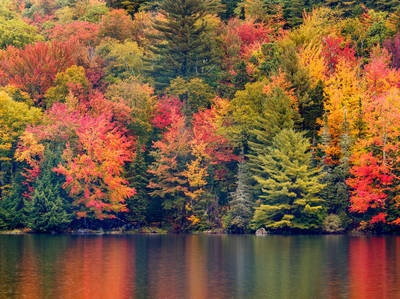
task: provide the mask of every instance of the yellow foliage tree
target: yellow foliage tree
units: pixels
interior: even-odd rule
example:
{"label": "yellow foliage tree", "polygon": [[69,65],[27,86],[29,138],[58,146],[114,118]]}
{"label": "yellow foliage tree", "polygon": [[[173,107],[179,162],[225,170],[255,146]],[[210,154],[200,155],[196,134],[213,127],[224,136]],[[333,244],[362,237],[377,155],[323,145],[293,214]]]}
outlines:
{"label": "yellow foliage tree", "polygon": [[[336,71],[326,82],[326,86],[324,90],[326,95],[326,101],[324,107],[327,114],[327,123],[329,128],[329,132],[332,139],[332,148],[329,152],[336,157],[340,157],[340,147],[339,145],[340,137],[343,133],[343,125],[345,120],[345,116],[347,116],[347,120],[350,130],[350,134],[354,137],[356,129],[356,122],[358,118],[360,101],[364,98],[365,94],[359,76],[360,68],[343,60],[340,60],[337,66]],[[321,133],[323,133],[324,127],[321,128]]]}
{"label": "yellow foliage tree", "polygon": [[11,180],[13,159],[14,154],[19,136],[23,133],[27,125],[38,123],[42,114],[40,109],[31,107],[25,103],[15,101],[6,93],[2,91],[0,93],[0,199],[5,193],[9,186]]}

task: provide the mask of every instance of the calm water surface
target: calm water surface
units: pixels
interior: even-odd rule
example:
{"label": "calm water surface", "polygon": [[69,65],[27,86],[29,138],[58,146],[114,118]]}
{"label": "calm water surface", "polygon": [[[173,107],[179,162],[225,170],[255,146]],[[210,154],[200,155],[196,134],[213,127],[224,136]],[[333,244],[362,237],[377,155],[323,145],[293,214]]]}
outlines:
{"label": "calm water surface", "polygon": [[400,298],[400,237],[299,236],[271,236],[265,237],[243,236],[162,235],[100,236],[67,236],[30,235],[26,236],[0,236],[0,298],[26,298],[30,299],[45,298],[152,298],[278,298]]}

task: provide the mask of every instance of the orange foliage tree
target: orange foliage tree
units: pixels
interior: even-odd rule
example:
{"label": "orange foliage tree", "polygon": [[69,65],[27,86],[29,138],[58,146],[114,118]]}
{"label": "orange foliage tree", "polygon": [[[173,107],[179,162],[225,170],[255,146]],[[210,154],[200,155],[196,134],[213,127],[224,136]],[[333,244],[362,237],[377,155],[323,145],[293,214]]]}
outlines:
{"label": "orange foliage tree", "polygon": [[[120,123],[113,120],[112,109],[108,108],[106,113],[90,109],[86,106],[81,107],[70,97],[65,104],[57,103],[53,105],[51,109],[46,112],[43,124],[29,128],[22,137],[16,155],[18,160],[26,162],[29,166],[26,170],[27,183],[30,187],[26,196],[29,197],[33,190],[31,186],[35,179],[40,173],[40,166],[43,159],[44,148],[49,145],[63,150],[63,161],[58,165],[54,165],[53,171],[65,176],[65,182],[63,186],[69,193],[70,197],[74,199],[74,203],[78,208],[78,216],[83,217],[91,214],[100,219],[116,217],[113,213],[127,211],[124,202],[127,198],[134,196],[135,191],[124,178],[124,165],[134,158],[135,141],[133,136],[126,135],[119,125]],[[100,101],[108,102],[103,98],[96,97],[92,100],[94,105]],[[102,107],[107,107],[106,102]]]}

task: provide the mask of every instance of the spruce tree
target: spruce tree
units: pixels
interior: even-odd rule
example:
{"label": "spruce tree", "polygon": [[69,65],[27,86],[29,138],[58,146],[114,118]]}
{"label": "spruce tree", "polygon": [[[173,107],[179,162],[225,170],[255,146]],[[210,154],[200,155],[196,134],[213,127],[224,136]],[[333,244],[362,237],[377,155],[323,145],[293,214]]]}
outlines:
{"label": "spruce tree", "polygon": [[299,112],[302,117],[302,129],[308,132],[306,136],[312,138],[317,136],[320,127],[316,121],[323,116],[324,106],[323,108],[324,98],[324,88],[323,83],[320,79],[316,86],[310,89],[310,90],[306,95],[302,97],[302,100],[299,104]]}
{"label": "spruce tree", "polygon": [[289,27],[295,27],[303,23],[303,13],[306,5],[304,0],[284,0],[283,15],[284,19],[286,20]]}
{"label": "spruce tree", "polygon": [[127,171],[129,175],[128,181],[130,181],[132,186],[136,189],[136,193],[133,197],[126,200],[127,207],[129,211],[126,213],[122,213],[120,217],[124,218],[127,222],[141,226],[147,223],[147,211],[149,206],[150,198],[149,194],[151,190],[146,187],[149,183],[149,178],[148,169],[149,163],[147,160],[146,162],[147,154],[141,151],[142,145],[138,144],[135,158],[133,162],[127,166]]}
{"label": "spruce tree", "polygon": [[163,0],[160,5],[160,11],[164,18],[155,20],[153,26],[157,30],[156,34],[150,36],[154,41],[154,45],[151,49],[155,57],[152,61],[152,66],[151,75],[154,77],[156,88],[165,88],[171,80],[179,76],[186,80],[195,77],[208,77],[216,65],[213,65],[215,58],[211,47],[213,43],[207,40],[207,27],[204,21],[204,17],[210,8],[210,2],[206,0]]}
{"label": "spruce tree", "polygon": [[343,1],[339,0],[324,0],[324,5],[336,10],[340,12],[342,16],[347,17],[356,16],[360,15],[363,11],[362,7],[360,5],[358,0],[347,0]]}
{"label": "spruce tree", "polygon": [[392,12],[396,11],[397,8],[400,8],[400,0],[366,0],[362,2],[365,2],[367,6],[374,9],[383,11],[388,12]]}
{"label": "spruce tree", "polygon": [[220,15],[221,19],[226,20],[227,20],[235,16],[235,10],[240,2],[242,1],[238,0],[221,0],[221,5],[222,3],[223,8],[219,15]]}
{"label": "spruce tree", "polygon": [[224,222],[225,226],[230,232],[235,233],[245,233],[248,231],[252,216],[253,212],[253,198],[250,185],[250,179],[247,164],[244,159],[238,163],[237,184],[236,189],[231,195],[232,199],[230,203],[230,209],[227,214],[224,218]]}
{"label": "spruce tree", "polygon": [[0,229],[9,229],[22,228],[24,221],[24,200],[22,194],[27,191],[26,185],[22,184],[25,178],[19,172],[14,178],[11,184],[10,190],[4,198],[5,199],[0,200]]}
{"label": "spruce tree", "polygon": [[322,221],[324,212],[323,205],[323,201],[318,194],[325,186],[320,183],[322,176],[317,168],[311,167],[311,161],[310,142],[300,133],[296,132],[292,129],[284,129],[274,137],[272,144],[268,149],[266,154],[260,156],[260,166],[263,170],[264,175],[255,175],[255,178],[262,187],[262,193],[259,198],[263,201],[263,204],[257,208],[253,219],[255,228],[264,227],[271,230],[315,230],[319,229]]}
{"label": "spruce tree", "polygon": [[30,199],[26,199],[24,207],[25,218],[24,222],[25,226],[39,232],[44,232],[63,231],[73,219],[72,210],[72,201],[62,187],[64,180],[63,178],[52,171],[52,168],[56,166],[60,160],[60,159],[55,152],[48,150],[45,153],[46,160],[43,163],[41,169],[41,174],[36,183],[34,189],[34,191]]}
{"label": "spruce tree", "polygon": [[[352,139],[349,132],[348,123],[345,116],[345,120],[343,124],[343,133],[340,139],[341,157],[338,164],[327,164],[324,158],[322,161],[322,172],[324,175],[321,182],[325,184],[325,188],[321,191],[321,197],[325,200],[328,213],[338,215],[343,223],[347,222],[348,219],[347,212],[350,196],[349,186],[346,184],[346,180],[350,177],[350,163]],[[325,123],[324,132],[322,136],[322,141],[325,146],[329,146],[331,140],[327,123]]]}
{"label": "spruce tree", "polygon": [[316,120],[323,115],[324,89],[324,85],[322,81],[317,82],[316,86],[313,86],[309,72],[305,67],[300,64],[298,52],[296,46],[290,45],[285,47],[280,59],[282,68],[285,73],[285,78],[293,89],[298,99],[298,103],[300,116],[296,125],[303,130],[308,131],[307,137],[311,137],[315,136],[319,128]]}

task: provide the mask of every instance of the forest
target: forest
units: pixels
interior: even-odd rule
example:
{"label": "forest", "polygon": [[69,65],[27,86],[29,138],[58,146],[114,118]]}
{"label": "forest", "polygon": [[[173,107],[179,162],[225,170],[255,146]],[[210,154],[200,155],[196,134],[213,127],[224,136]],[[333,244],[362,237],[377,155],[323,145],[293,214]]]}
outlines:
{"label": "forest", "polygon": [[67,232],[81,229],[130,230],[158,229],[173,232],[208,232],[250,233],[262,228],[271,233],[333,233],[356,231],[384,233],[400,230],[400,0],[161,0],[0,0],[0,231],[17,229],[36,232]]}

